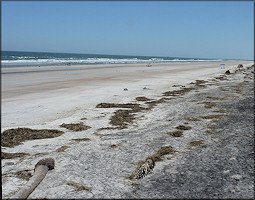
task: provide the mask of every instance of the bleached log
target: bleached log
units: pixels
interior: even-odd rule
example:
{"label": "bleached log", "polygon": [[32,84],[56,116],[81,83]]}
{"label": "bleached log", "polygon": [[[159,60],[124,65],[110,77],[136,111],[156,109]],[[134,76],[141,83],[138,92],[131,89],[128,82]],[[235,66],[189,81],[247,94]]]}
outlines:
{"label": "bleached log", "polygon": [[50,170],[54,169],[54,165],[55,163],[54,159],[50,158],[46,158],[39,161],[35,166],[34,173],[33,175],[23,188],[16,193],[16,194],[11,197],[11,199],[26,199],[31,194],[44,178],[49,170]]}

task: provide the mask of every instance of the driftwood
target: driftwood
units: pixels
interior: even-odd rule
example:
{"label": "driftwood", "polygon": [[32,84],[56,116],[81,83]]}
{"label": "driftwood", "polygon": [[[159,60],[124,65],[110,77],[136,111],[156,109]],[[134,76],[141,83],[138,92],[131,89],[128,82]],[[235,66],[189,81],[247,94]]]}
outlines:
{"label": "driftwood", "polygon": [[15,195],[14,195],[9,199],[26,199],[34,190],[44,178],[46,175],[48,171],[54,169],[54,165],[55,163],[54,159],[50,158],[40,160],[35,166],[33,175],[30,179],[22,189],[18,191]]}

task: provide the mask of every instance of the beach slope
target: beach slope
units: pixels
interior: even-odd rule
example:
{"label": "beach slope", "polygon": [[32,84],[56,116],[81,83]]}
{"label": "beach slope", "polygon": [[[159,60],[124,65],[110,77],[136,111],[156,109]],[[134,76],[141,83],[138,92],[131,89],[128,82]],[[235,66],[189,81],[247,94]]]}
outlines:
{"label": "beach slope", "polygon": [[[2,197],[7,198],[16,193],[29,179],[33,173],[34,165],[41,159],[49,157],[55,159],[55,168],[47,173],[45,178],[28,198],[196,198],[254,198],[254,67],[252,61],[228,61],[223,68],[220,62],[176,63],[153,64],[150,68],[143,64],[131,65],[111,65],[83,66],[67,67],[15,68],[2,70],[2,167]],[[148,157],[156,161],[152,171],[140,179],[135,179],[134,175],[139,167]],[[244,68],[239,70],[236,65],[243,63]]]}

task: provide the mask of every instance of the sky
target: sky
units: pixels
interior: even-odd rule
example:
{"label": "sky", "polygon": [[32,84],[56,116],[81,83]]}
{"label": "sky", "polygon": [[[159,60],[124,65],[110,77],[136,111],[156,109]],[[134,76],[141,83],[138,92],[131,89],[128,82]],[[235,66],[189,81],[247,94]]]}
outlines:
{"label": "sky", "polygon": [[20,51],[75,53],[119,55],[156,56],[196,58],[239,59],[247,59],[254,60],[254,1],[178,1],[103,1],[99,2],[93,1],[20,1],[1,1],[1,50]]}

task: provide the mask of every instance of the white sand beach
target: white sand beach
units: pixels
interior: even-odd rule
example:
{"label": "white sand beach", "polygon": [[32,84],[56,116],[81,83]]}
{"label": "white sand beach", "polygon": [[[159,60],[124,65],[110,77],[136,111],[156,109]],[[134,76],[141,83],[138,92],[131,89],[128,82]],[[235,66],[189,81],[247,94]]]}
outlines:
{"label": "white sand beach", "polygon": [[[184,151],[183,143],[173,143],[169,140],[164,138],[163,133],[153,134],[157,132],[156,126],[166,127],[162,120],[166,122],[168,118],[173,119],[179,116],[178,109],[190,113],[194,111],[191,103],[189,108],[176,107],[172,104],[159,104],[150,110],[136,113],[134,121],[123,129],[109,129],[116,126],[110,124],[110,119],[119,108],[100,108],[95,106],[101,103],[125,104],[130,103],[146,106],[145,102],[137,102],[136,97],[144,97],[155,100],[159,100],[164,92],[190,87],[190,83],[198,80],[209,81],[214,78],[225,74],[228,69],[233,74],[241,62],[245,68],[252,66],[252,61],[223,61],[217,62],[170,63],[152,64],[151,68],[143,64],[88,65],[78,66],[52,66],[9,68],[2,68],[2,95],[1,132],[10,129],[18,128],[45,129],[56,129],[65,132],[59,137],[26,141],[22,144],[12,147],[2,147],[2,152],[13,153],[28,153],[22,158],[2,159],[2,197],[7,198],[17,192],[27,181],[14,175],[16,171],[28,170],[31,174],[37,161],[43,158],[51,157],[55,159],[55,169],[48,172],[45,178],[30,196],[30,198],[116,198],[135,197],[133,193],[134,184],[126,177],[133,172],[139,160],[143,160],[154,152],[160,147],[170,143],[179,151]],[[74,131],[61,127],[60,124],[80,123],[92,127],[83,131]],[[178,155],[172,159],[156,163],[155,172],[160,171],[163,166],[178,160]],[[76,191],[70,182],[77,185],[83,185],[92,189]],[[191,136],[184,137],[184,141],[192,140],[188,137],[199,138],[191,129]],[[187,97],[170,97],[180,103]],[[89,138],[89,140],[77,142],[73,139]],[[146,136],[140,136],[150,130],[153,130]],[[213,83],[207,87],[214,88]],[[198,90],[191,93],[200,94]],[[170,114],[168,108],[175,112]],[[32,71],[28,73],[20,73],[20,72]],[[223,68],[221,63],[226,63]],[[209,110],[204,109],[204,114]],[[238,82],[238,78],[232,80]],[[139,141],[143,137],[143,142]]]}
{"label": "white sand beach", "polygon": [[[234,70],[239,63],[246,65],[252,65],[249,61],[235,61],[231,62],[226,62],[225,66],[222,70],[220,62],[183,63],[155,64],[151,67],[148,67],[144,64],[116,65],[106,65],[61,67],[61,66],[51,67],[43,67],[3,68],[1,73],[10,72],[37,71],[42,70],[71,69],[81,69],[77,70],[53,71],[25,73],[2,74],[2,131],[8,128],[16,127],[41,125],[45,123],[52,123],[56,120],[61,120],[70,117],[75,121],[74,116],[79,112],[85,112],[86,109],[90,110],[98,104],[102,102],[123,103],[132,101],[135,97],[143,95],[150,98],[160,95],[164,91],[174,89],[171,85],[185,85],[197,79],[208,79],[218,73],[224,73],[227,69]],[[125,87],[129,91],[124,91]]]}

